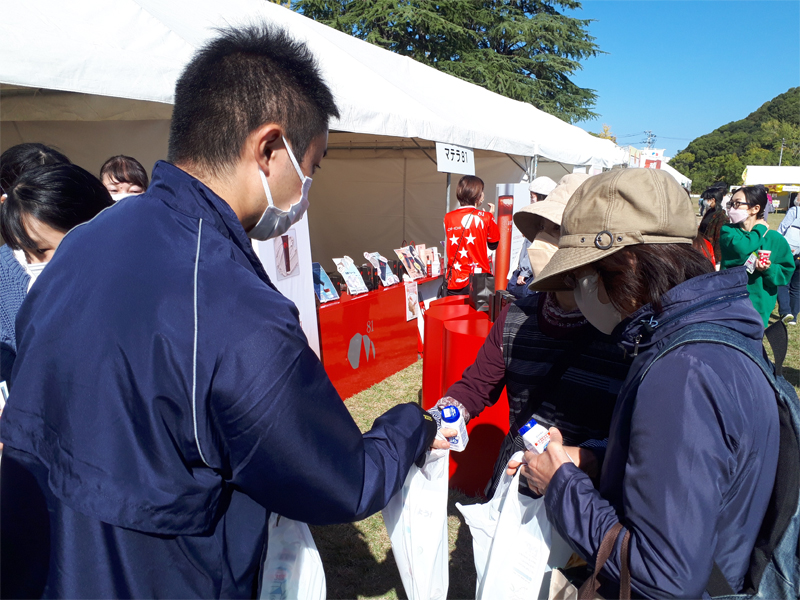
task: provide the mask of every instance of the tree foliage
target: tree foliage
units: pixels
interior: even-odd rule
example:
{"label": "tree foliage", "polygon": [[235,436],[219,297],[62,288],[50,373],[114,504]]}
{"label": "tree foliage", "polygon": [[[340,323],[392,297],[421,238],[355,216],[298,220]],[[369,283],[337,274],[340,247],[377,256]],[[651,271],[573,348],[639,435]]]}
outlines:
{"label": "tree foliage", "polygon": [[778,165],[782,142],[784,147],[781,165],[800,165],[800,87],[795,87],[766,103],[744,119],[730,123],[694,140],[670,161],[670,165],[693,180],[692,187],[694,191],[702,191],[716,181],[723,181],[728,185],[742,185],[742,173],[747,165]]}
{"label": "tree foliage", "polygon": [[308,17],[381,47],[410,57],[432,67],[516,100],[531,103],[538,108],[570,122],[594,118],[596,91],[579,87],[571,79],[576,71],[582,68],[580,61],[601,53],[586,29],[590,21],[563,15],[558,9],[580,10],[581,4],[576,0],[452,0],[437,2],[422,0],[293,0],[293,7]]}
{"label": "tree foliage", "polygon": [[591,132],[587,132],[591,135],[598,138],[603,139],[611,140],[612,142],[616,143],[617,139],[611,130],[611,127],[607,124],[602,124],[602,131],[599,133]]}

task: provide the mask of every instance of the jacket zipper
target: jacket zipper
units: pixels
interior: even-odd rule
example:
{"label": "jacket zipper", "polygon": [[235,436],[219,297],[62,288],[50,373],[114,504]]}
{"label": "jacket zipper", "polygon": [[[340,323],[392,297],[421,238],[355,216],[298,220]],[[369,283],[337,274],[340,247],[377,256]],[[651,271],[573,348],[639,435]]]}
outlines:
{"label": "jacket zipper", "polygon": [[[710,306],[726,301],[748,296],[747,292],[740,292],[735,294],[730,294],[712,299],[706,301],[698,305],[693,306],[684,310],[662,322],[660,322],[651,315],[647,322],[643,319],[639,321],[650,336],[660,327],[681,318],[686,315]],[[632,356],[637,356],[639,345],[644,334],[638,334],[634,340],[635,344]]]}

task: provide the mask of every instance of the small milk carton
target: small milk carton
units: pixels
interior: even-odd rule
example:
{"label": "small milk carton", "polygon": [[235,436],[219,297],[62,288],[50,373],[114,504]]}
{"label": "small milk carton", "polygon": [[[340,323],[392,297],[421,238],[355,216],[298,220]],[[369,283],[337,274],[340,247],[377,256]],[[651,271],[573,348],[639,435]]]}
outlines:
{"label": "small milk carton", "polygon": [[448,427],[457,431],[457,436],[448,439],[450,445],[450,449],[459,452],[465,449],[468,442],[468,435],[464,419],[457,407],[453,406],[446,406],[440,410],[443,423],[442,427]]}

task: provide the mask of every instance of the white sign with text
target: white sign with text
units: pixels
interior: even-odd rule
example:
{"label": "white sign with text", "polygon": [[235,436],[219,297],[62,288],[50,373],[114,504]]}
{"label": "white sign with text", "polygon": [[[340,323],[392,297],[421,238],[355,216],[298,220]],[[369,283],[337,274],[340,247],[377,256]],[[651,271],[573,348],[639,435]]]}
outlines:
{"label": "white sign with text", "polygon": [[457,145],[436,142],[437,168],[438,172],[452,173],[466,175],[475,175],[475,166],[474,153],[473,149]]}

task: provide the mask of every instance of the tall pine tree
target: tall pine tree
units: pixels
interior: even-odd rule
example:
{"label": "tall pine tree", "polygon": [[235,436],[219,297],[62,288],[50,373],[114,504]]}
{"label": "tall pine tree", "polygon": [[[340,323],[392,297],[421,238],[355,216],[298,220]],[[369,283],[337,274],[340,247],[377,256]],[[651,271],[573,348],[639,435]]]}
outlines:
{"label": "tall pine tree", "polygon": [[590,21],[563,15],[558,9],[580,9],[581,3],[575,0],[451,0],[440,2],[421,0],[293,0],[292,7],[310,18],[389,50],[405,55],[430,66],[513,99],[529,103],[570,123],[597,117],[592,111],[597,97],[595,91],[577,86],[571,78],[581,66],[579,61],[601,53],[586,29]]}

